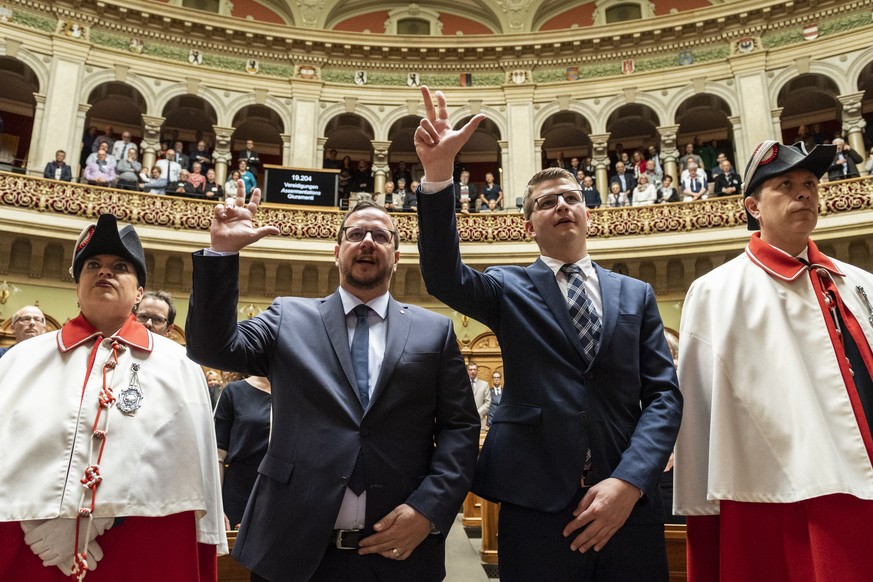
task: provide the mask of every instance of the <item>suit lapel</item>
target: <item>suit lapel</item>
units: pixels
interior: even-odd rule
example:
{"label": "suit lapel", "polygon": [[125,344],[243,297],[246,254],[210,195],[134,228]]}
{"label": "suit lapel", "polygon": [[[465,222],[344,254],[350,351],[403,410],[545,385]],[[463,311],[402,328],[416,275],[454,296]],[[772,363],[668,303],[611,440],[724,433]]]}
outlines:
{"label": "suit lapel", "polygon": [[602,326],[601,337],[598,350],[598,354],[606,351],[614,335],[615,327],[617,323],[617,316],[619,312],[621,283],[620,278],[610,271],[604,269],[595,263],[592,263],[597,273],[599,281],[602,307],[602,312],[601,316]]}
{"label": "suit lapel", "polygon": [[319,303],[319,310],[329,339],[349,383],[349,388],[356,399],[360,402],[357,396],[355,375],[348,342],[349,337],[343,305],[340,294],[336,292]]}
{"label": "suit lapel", "polygon": [[562,294],[556,280],[554,272],[540,259],[526,269],[541,296],[553,314],[570,343],[584,362],[584,356],[581,343],[579,339],[577,330],[570,317],[566,299]]}
{"label": "suit lapel", "polygon": [[389,379],[393,374],[398,364],[408,339],[411,328],[411,316],[408,309],[389,296],[389,300],[387,312],[387,321],[386,346],[382,364],[378,379],[375,385],[368,410],[372,408],[383,392]]}

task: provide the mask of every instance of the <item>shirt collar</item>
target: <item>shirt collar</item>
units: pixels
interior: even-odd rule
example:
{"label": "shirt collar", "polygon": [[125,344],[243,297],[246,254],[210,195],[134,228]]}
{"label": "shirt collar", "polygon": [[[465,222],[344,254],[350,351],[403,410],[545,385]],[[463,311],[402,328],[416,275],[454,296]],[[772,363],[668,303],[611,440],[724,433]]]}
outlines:
{"label": "shirt collar", "polygon": [[830,258],[820,252],[814,242],[810,238],[807,248],[796,257],[792,256],[784,251],[767,243],[760,238],[760,232],[755,232],[747,245],[745,252],[752,262],[772,276],[787,281],[794,281],[804,273],[808,267],[801,259],[809,263],[809,268],[824,268],[832,274],[841,277],[846,276],[836,266]]}
{"label": "shirt collar", "polygon": [[[587,255],[575,263],[581,270],[586,280],[594,275],[595,271],[589,254]],[[556,277],[560,269],[565,263],[553,258],[541,254],[541,260],[552,270]]]}
{"label": "shirt collar", "polygon": [[[77,317],[66,323],[57,336],[58,347],[61,352],[65,353],[77,347],[88,340],[103,335],[80,313]],[[143,325],[136,321],[135,316],[131,314],[122,326],[111,338],[131,347],[150,352],[153,348],[153,339],[151,334]]]}
{"label": "shirt collar", "polygon": [[[389,299],[389,293],[387,292],[366,303],[383,321],[387,315]],[[340,286],[338,289],[343,305],[344,313],[347,315],[358,305],[365,303]]]}

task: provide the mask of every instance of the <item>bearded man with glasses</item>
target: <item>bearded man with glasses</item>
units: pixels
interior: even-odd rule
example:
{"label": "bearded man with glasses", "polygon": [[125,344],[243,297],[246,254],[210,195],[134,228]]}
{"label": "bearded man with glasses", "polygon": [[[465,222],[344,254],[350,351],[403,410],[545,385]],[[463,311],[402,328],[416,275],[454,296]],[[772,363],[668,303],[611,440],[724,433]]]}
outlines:
{"label": "bearded man with glasses", "polygon": [[499,563],[502,582],[526,582],[530,580],[656,582],[668,580],[659,479],[676,440],[683,405],[652,286],[611,272],[593,263],[587,251],[588,213],[575,176],[558,167],[535,173],[524,190],[523,205],[526,232],[538,246],[541,255],[531,266],[496,266],[480,272],[465,265],[461,259],[452,188],[452,160],[485,116],[477,115],[457,131],[452,128],[445,97],[437,91],[435,105],[428,89],[422,86],[425,114],[413,137],[425,174],[421,182],[418,208],[421,267],[428,291],[447,305],[487,325],[498,337],[507,383],[480,455],[472,490],[485,499],[501,503],[499,522]]}
{"label": "bearded man with glasses", "polygon": [[244,513],[233,555],[254,573],[251,579],[291,582],[355,580],[365,582],[436,582],[445,578],[444,541],[470,486],[478,447],[479,421],[451,320],[424,309],[396,301],[388,290],[400,256],[398,234],[389,213],[373,202],[361,202],[343,217],[333,254],[339,271],[339,289],[322,299],[279,297],[265,313],[237,323],[239,250],[278,229],[269,225],[254,229],[252,221],[261,197],[257,188],[247,205],[241,195],[216,207],[211,228],[211,248],[194,255],[194,282],[186,328],[189,357],[206,366],[269,378],[272,388],[272,430],[269,446]]}
{"label": "bearded man with glasses", "polygon": [[134,313],[138,322],[154,333],[168,337],[173,326],[176,314],[176,308],[173,299],[167,292],[160,290],[146,292],[135,308]]}

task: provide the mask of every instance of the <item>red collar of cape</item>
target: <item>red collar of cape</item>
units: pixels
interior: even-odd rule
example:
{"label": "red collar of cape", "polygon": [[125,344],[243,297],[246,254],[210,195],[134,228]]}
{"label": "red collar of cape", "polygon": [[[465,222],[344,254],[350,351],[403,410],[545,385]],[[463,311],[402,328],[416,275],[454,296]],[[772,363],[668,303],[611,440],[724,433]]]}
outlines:
{"label": "red collar of cape", "polygon": [[745,250],[746,254],[753,263],[772,276],[785,281],[793,281],[800,277],[807,269],[822,268],[836,276],[845,277],[844,273],[840,271],[830,258],[820,252],[811,238],[808,242],[808,261],[809,265],[762,240],[759,232],[754,232]]}
{"label": "red collar of cape", "polygon": [[[93,327],[89,321],[80,313],[77,317],[66,323],[57,336],[58,348],[62,353],[66,353],[91,339],[103,335],[100,331]],[[110,338],[130,347],[149,352],[153,351],[153,337],[143,325],[136,321],[135,316],[131,313],[122,327]]]}

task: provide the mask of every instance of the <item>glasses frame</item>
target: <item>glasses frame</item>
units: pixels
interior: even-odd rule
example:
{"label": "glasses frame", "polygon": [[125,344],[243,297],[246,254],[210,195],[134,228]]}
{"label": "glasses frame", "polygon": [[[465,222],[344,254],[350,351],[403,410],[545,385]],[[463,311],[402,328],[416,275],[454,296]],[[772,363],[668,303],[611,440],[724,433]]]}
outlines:
{"label": "glasses frame", "polygon": [[139,323],[144,324],[148,321],[151,320],[153,324],[157,326],[161,326],[168,323],[168,319],[162,316],[154,315],[150,315],[143,313],[136,313],[135,317]]}
{"label": "glasses frame", "polygon": [[[582,189],[570,189],[562,192],[541,195],[534,199],[534,208],[537,210],[550,210],[557,206],[557,200],[559,196],[565,203],[569,206],[574,206],[578,204],[585,204],[584,195]],[[547,208],[542,208],[540,201],[546,198],[551,198],[554,197],[555,205]],[[579,196],[579,202],[574,202],[568,201],[564,195],[575,191]]]}
{"label": "glasses frame", "polygon": [[[356,244],[362,242],[366,239],[366,235],[369,234],[374,244],[379,244],[383,246],[393,245],[397,235],[396,232],[381,227],[369,228],[353,225],[345,226],[341,229],[344,239]],[[348,235],[347,231],[351,229],[358,229],[364,231],[363,237],[358,241],[352,240]],[[375,240],[374,233],[376,231],[388,233],[390,235],[388,241],[380,243]]]}
{"label": "glasses frame", "polygon": [[46,321],[44,317],[30,316],[21,316],[21,317],[14,319],[12,323],[14,325],[20,322],[30,323],[32,322],[45,325]]}

